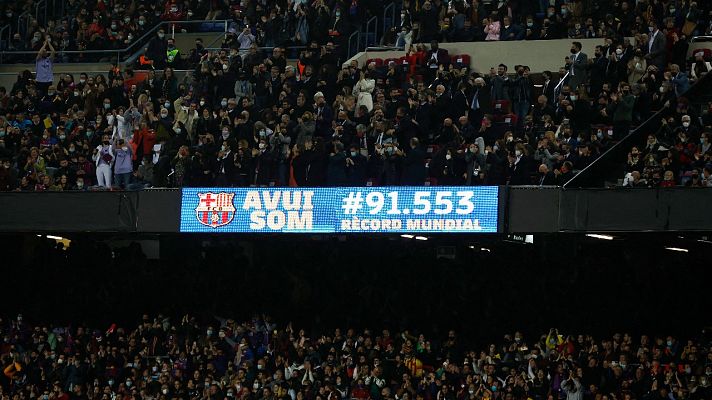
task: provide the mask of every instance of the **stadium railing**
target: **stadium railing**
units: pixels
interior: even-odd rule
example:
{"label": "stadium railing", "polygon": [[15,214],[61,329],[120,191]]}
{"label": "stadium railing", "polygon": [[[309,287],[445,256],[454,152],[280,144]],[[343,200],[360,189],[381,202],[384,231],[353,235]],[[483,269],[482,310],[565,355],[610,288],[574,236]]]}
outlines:
{"label": "stadium railing", "polygon": [[[645,135],[656,132],[660,129],[662,117],[669,112],[670,104],[667,105],[654,114],[623,138],[612,146],[585,168],[581,170],[562,187],[566,189],[570,188],[615,186],[614,182],[623,177],[625,155],[631,146],[643,143]],[[690,100],[690,106],[704,104],[712,99],[712,74],[706,74],[703,78],[699,79],[689,90],[680,96]]]}
{"label": "stadium railing", "polygon": [[[81,50],[65,51],[59,50],[56,52],[59,57],[63,54],[70,55],[92,54],[93,55],[110,55],[115,54],[117,63],[122,63],[129,62],[139,56],[143,51],[145,46],[150,38],[160,29],[166,27],[170,27],[174,31],[175,26],[192,25],[199,25],[198,29],[205,28],[204,32],[216,32],[214,27],[222,25],[225,32],[227,32],[229,21],[225,20],[218,20],[210,21],[201,20],[197,21],[163,21],[158,24],[149,30],[138,39],[125,48],[110,50]],[[5,50],[0,52],[0,64],[4,63],[8,57],[16,56],[33,55],[37,54],[37,51],[15,51]]]}

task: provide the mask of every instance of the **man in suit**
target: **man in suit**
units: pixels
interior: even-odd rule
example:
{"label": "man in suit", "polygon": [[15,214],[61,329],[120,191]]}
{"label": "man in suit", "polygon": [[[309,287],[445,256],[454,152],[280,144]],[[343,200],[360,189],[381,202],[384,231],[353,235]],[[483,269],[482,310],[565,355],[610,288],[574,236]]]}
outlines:
{"label": "man in suit", "polygon": [[529,185],[531,182],[528,171],[528,158],[523,153],[522,149],[518,148],[513,152],[508,155],[508,159],[509,163],[508,167],[509,185]]}
{"label": "man in suit", "polygon": [[495,102],[499,100],[510,100],[510,95],[509,91],[510,87],[510,81],[507,75],[507,66],[503,64],[499,64],[496,74],[492,68],[490,74],[491,96],[491,101]]}
{"label": "man in suit", "polygon": [[649,64],[655,65],[658,69],[660,71],[664,70],[667,62],[666,39],[665,34],[658,29],[657,23],[654,19],[649,22],[649,32],[650,30],[648,45],[648,53],[645,57]]}
{"label": "man in suit", "polygon": [[537,182],[536,183],[540,186],[549,186],[556,185],[557,180],[556,176],[553,172],[549,171],[549,169],[545,164],[541,164],[538,169],[539,174],[537,178]]}
{"label": "man in suit", "polygon": [[426,177],[425,156],[425,152],[420,146],[419,140],[414,137],[410,139],[410,149],[403,160],[403,174],[401,182],[402,185],[421,186],[424,184]]}
{"label": "man in suit", "polygon": [[474,81],[474,85],[471,98],[469,104],[470,109],[468,115],[469,122],[477,129],[480,127],[481,121],[485,114],[491,113],[490,90],[487,89],[485,80],[481,77],[477,77]]}
{"label": "man in suit", "polygon": [[316,134],[323,137],[330,136],[331,123],[333,119],[333,113],[330,107],[326,103],[324,96],[322,92],[317,92],[314,96],[314,113],[316,121]]}
{"label": "man in suit", "polygon": [[449,54],[447,50],[439,48],[439,44],[437,40],[433,40],[431,43],[431,48],[426,55],[425,62],[428,68],[428,74],[431,79],[435,76],[437,70],[440,65],[444,65],[443,66],[446,71],[450,62]]}
{"label": "man in suit", "polygon": [[674,89],[676,97],[679,97],[685,93],[690,87],[689,79],[686,73],[680,71],[680,67],[676,64],[672,64],[670,67],[670,72],[672,85]]}
{"label": "man in suit", "polygon": [[556,180],[556,185],[561,186],[565,184],[574,177],[573,170],[573,163],[570,161],[565,161],[559,170],[555,170]]}
{"label": "man in suit", "polygon": [[569,85],[573,91],[577,90],[578,85],[587,83],[588,77],[588,59],[586,54],[581,51],[582,47],[581,43],[576,41],[572,43],[570,51],[572,55],[570,59],[569,68]]}
{"label": "man in suit", "polygon": [[552,75],[551,71],[542,71],[542,77],[544,81],[542,89],[542,94],[546,97],[548,105],[553,106],[555,99],[554,93],[557,82],[552,81]]}
{"label": "man in suit", "polygon": [[524,40],[524,31],[519,25],[512,23],[511,18],[505,15],[503,18],[502,26],[500,34],[500,40],[505,41]]}
{"label": "man in suit", "polygon": [[607,68],[610,62],[606,55],[606,51],[603,46],[597,45],[595,49],[594,58],[588,68],[589,69],[590,85],[590,90],[591,96],[597,96],[601,91],[605,81]]}
{"label": "man in suit", "polygon": [[452,104],[451,109],[449,115],[454,119],[458,119],[463,116],[466,116],[470,107],[467,92],[468,86],[466,82],[461,82],[458,86],[458,90],[453,94],[452,99]]}

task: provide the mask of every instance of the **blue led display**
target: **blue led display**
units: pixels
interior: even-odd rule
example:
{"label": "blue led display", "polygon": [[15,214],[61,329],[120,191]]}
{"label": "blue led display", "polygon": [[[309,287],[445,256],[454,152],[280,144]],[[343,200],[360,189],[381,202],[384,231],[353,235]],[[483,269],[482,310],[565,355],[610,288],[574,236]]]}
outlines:
{"label": "blue led display", "polygon": [[351,187],[329,188],[186,188],[182,190],[181,232],[282,232],[305,233],[420,233],[452,232],[475,233],[496,233],[498,218],[498,186],[478,186],[474,187]]}

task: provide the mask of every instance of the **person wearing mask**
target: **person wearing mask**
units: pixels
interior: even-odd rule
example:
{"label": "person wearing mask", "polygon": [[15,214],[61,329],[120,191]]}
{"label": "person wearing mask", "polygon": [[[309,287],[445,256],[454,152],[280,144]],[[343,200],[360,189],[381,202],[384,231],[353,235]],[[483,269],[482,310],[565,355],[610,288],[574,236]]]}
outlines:
{"label": "person wearing mask", "polygon": [[607,114],[613,116],[613,122],[614,126],[613,133],[614,138],[621,139],[629,134],[633,116],[633,109],[637,98],[630,91],[630,85],[622,83],[620,92],[611,94],[611,102],[608,107]]}
{"label": "person wearing mask", "polygon": [[134,183],[130,184],[130,190],[137,190],[150,187],[153,181],[153,171],[154,165],[151,161],[151,157],[144,157],[141,162],[137,170],[133,174],[135,178]]}
{"label": "person wearing mask", "polygon": [[647,47],[648,51],[645,57],[648,61],[650,65],[654,65],[661,71],[665,69],[667,58],[667,40],[665,34],[659,30],[657,22],[653,19],[649,23],[649,37]]}
{"label": "person wearing mask", "polygon": [[165,37],[165,33],[163,29],[159,29],[156,35],[152,38],[144,49],[145,56],[146,56],[154,69],[164,69],[167,63],[168,45],[167,41]]}
{"label": "person wearing mask", "polygon": [[111,144],[109,135],[104,134],[102,138],[101,144],[94,149],[93,157],[92,158],[96,166],[97,186],[105,188],[112,188],[112,169],[115,159],[113,145]]}
{"label": "person wearing mask", "polygon": [[670,66],[669,79],[675,92],[675,96],[678,97],[682,96],[690,88],[690,84],[689,79],[686,73],[681,71],[679,66],[677,64],[673,64]]}
{"label": "person wearing mask", "polygon": [[349,155],[346,159],[346,170],[347,184],[350,186],[363,186],[366,181],[367,158],[359,150],[359,146],[355,144],[351,144],[349,151]]}
{"label": "person wearing mask", "polygon": [[627,65],[628,75],[628,82],[632,84],[640,81],[643,77],[647,68],[647,61],[645,58],[641,49],[636,49],[633,57],[629,60]]}
{"label": "person wearing mask", "polygon": [[588,58],[586,54],[582,52],[582,42],[573,42],[570,50],[571,54],[568,69],[569,67],[569,79],[568,83],[572,90],[576,90],[578,86],[587,82],[588,78]]}
{"label": "person wearing mask", "polygon": [[425,181],[427,172],[425,165],[425,153],[420,144],[419,138],[410,138],[409,145],[409,150],[402,159],[403,171],[401,182],[402,185],[417,186],[422,186]]}
{"label": "person wearing mask", "polygon": [[133,171],[132,156],[132,150],[125,141],[124,139],[119,139],[116,148],[112,148],[115,159],[114,163],[115,185],[124,189],[128,189],[131,182],[130,182]]}

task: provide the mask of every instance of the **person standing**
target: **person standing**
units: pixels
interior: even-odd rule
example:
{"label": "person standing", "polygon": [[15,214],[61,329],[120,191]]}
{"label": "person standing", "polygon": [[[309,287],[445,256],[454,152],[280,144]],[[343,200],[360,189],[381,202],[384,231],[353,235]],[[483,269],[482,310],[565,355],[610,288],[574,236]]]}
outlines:
{"label": "person standing", "polygon": [[124,189],[128,189],[133,171],[132,154],[131,149],[123,139],[119,139],[117,148],[115,148],[113,154],[115,158],[115,181],[116,185]]}
{"label": "person standing", "polygon": [[102,137],[102,143],[98,145],[94,152],[93,159],[96,164],[97,185],[106,188],[111,188],[112,166],[114,162],[114,154],[113,147],[110,142],[108,134]]}
{"label": "person standing", "polygon": [[665,69],[667,62],[667,40],[665,34],[659,30],[657,22],[654,19],[649,22],[649,29],[648,52],[645,57],[649,65],[655,65],[659,71],[663,71]]}
{"label": "person standing", "polygon": [[[38,52],[36,59],[36,78],[37,88],[41,97],[47,95],[47,91],[53,82],[53,62],[55,55],[55,50],[48,36],[43,45]],[[51,51],[48,55],[47,48]]]}
{"label": "person standing", "polygon": [[570,76],[569,79],[569,85],[574,92],[580,84],[585,84],[589,78],[587,77],[588,61],[587,55],[581,51],[582,47],[581,42],[573,42],[570,50],[571,54],[569,69]]}

